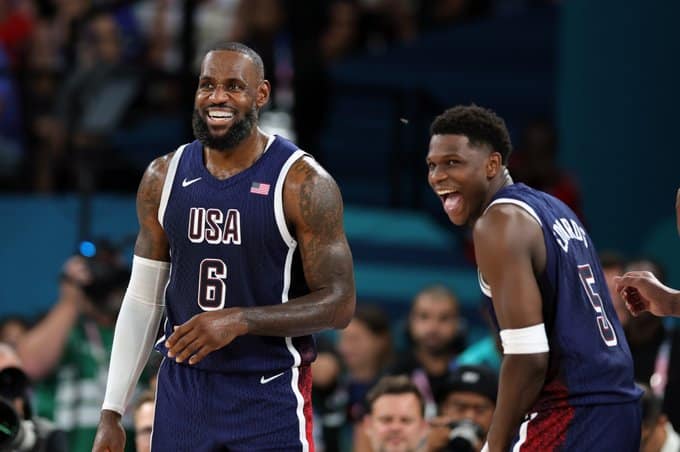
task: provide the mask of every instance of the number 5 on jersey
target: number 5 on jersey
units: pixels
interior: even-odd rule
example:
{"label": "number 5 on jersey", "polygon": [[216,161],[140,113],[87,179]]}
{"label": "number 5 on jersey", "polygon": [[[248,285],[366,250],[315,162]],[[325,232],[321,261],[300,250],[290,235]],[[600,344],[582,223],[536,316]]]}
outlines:
{"label": "number 5 on jersey", "polygon": [[225,280],[227,276],[227,266],[221,259],[205,259],[201,261],[199,272],[198,297],[198,304],[200,308],[206,311],[210,311],[222,309],[225,305],[226,289]]}
{"label": "number 5 on jersey", "polygon": [[592,306],[596,313],[596,319],[601,336],[606,345],[612,347],[617,345],[618,341],[614,330],[606,314],[600,295],[594,290],[596,282],[591,268],[589,264],[578,265],[578,270],[581,281]]}

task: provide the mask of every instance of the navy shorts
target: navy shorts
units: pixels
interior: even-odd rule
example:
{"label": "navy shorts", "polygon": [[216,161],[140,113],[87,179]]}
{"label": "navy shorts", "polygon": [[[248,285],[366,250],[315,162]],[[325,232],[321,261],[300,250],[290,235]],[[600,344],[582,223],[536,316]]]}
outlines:
{"label": "navy shorts", "polygon": [[639,402],[635,401],[630,403],[578,406],[544,411],[527,415],[519,430],[511,451],[515,452],[534,451],[548,452],[555,451],[602,451],[639,452],[641,429],[641,415]]}
{"label": "navy shorts", "polygon": [[311,393],[311,370],[309,366],[291,368],[265,375],[253,374],[226,374],[200,370],[165,359],[160,367],[157,386],[156,407],[152,437],[152,451],[157,452],[278,451],[313,452]]}

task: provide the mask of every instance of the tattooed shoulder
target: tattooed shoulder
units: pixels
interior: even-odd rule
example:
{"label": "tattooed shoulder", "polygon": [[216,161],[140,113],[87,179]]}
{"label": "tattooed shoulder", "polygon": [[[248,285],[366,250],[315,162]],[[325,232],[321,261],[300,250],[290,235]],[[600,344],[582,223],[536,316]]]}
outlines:
{"label": "tattooed shoulder", "polygon": [[147,168],[143,176],[138,189],[137,198],[137,209],[140,214],[143,212],[147,214],[157,210],[160,200],[162,190],[169,163],[174,152],[158,158],[151,162]]}
{"label": "tattooed shoulder", "polygon": [[293,164],[286,182],[286,190],[289,194],[285,200],[294,205],[294,209],[303,225],[322,234],[327,234],[331,236],[342,230],[342,201],[339,189],[335,181],[317,162],[310,158],[301,158]]}

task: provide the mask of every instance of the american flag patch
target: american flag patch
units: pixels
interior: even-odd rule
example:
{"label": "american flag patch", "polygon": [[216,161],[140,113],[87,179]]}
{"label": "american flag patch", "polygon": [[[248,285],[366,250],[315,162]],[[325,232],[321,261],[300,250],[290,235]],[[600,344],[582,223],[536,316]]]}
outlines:
{"label": "american flag patch", "polygon": [[251,193],[262,195],[268,195],[270,187],[270,184],[263,183],[257,182],[252,182],[250,190],[250,194]]}

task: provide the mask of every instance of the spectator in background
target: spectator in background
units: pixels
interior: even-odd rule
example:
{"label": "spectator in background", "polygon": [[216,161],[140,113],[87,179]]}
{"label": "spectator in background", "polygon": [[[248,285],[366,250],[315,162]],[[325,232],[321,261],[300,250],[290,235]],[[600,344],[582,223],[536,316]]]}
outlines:
{"label": "spectator in background", "polygon": [[355,428],[361,421],[366,413],[366,396],[370,388],[374,386],[391,363],[392,355],[392,342],[389,318],[379,307],[371,305],[361,305],[356,308],[355,316],[346,329],[341,331],[339,336],[338,349],[345,372],[341,375],[337,391],[345,393],[346,404],[345,409],[346,417],[347,437],[352,437],[352,443],[356,445],[364,442],[362,429]]}
{"label": "spectator in background", "polygon": [[[115,177],[116,188],[121,186],[121,178],[134,177],[126,172],[126,166],[121,156],[112,151],[109,141],[113,132],[118,128],[138,95],[140,76],[136,69],[124,62],[121,31],[114,16],[106,12],[97,12],[88,18],[79,40],[78,64],[74,71],[67,76],[57,95],[54,114],[49,120],[43,120],[43,129],[47,135],[44,140],[52,145],[46,149],[38,148],[43,153],[37,157],[42,164],[37,175],[37,185],[47,192],[60,188],[74,188],[94,189],[96,179],[98,187],[105,186],[108,181],[105,176]],[[139,177],[135,172],[134,181]]]}
{"label": "spectator in background", "polygon": [[640,385],[644,392],[641,401],[642,422],[640,452],[675,452],[680,451],[680,436],[673,428],[662,408],[662,398],[654,394],[652,390],[645,385]]}
{"label": "spectator in background", "polygon": [[114,326],[127,280],[127,270],[120,260],[120,255],[102,244],[93,258],[74,256],[66,261],[61,275],[59,299],[47,315],[23,336],[16,347],[23,362],[26,373],[38,383],[35,388],[36,406],[38,414],[54,420],[57,426],[67,432],[70,452],[90,452],[94,440],[101,405],[103,401]]}
{"label": "spectator in background", "polygon": [[371,390],[367,396],[368,413],[363,422],[365,431],[370,439],[371,448],[354,449],[354,452],[366,452],[370,450],[374,452],[405,451],[413,452],[424,451],[427,443],[428,425],[424,418],[424,401],[419,390],[408,377],[403,376],[384,376]]}
{"label": "spectator in background", "polygon": [[[30,398],[31,383],[28,377],[23,370],[22,362],[14,349],[8,344],[0,342],[0,398],[0,408],[3,414],[0,426],[4,427],[0,432],[0,448],[4,451],[11,450],[17,452],[69,452],[64,432],[56,428],[53,423],[44,418],[33,415]],[[6,429],[13,430],[12,423],[9,418],[14,416],[20,426],[14,439]],[[12,406],[4,406],[7,401]]]}
{"label": "spectator in background", "polygon": [[4,49],[0,45],[0,186],[9,186],[15,183],[16,174],[24,156],[24,145],[21,134],[22,130],[21,118],[22,114],[20,107],[17,85],[10,71],[10,61]]}
{"label": "spectator in background", "polygon": [[142,393],[136,401],[133,413],[134,420],[135,440],[135,444],[136,452],[150,452],[151,448],[151,438],[155,408],[155,400],[154,393],[149,390]]}
{"label": "spectator in background", "polygon": [[438,416],[430,420],[431,430],[428,443],[428,450],[433,452],[440,451],[451,451],[480,450],[486,439],[486,435],[490,426],[496,403],[498,381],[497,372],[485,366],[461,366],[452,373],[438,402]]}
{"label": "spectator in background", "polygon": [[571,208],[581,220],[583,220],[582,201],[578,186],[573,177],[560,167],[557,160],[558,150],[558,142],[557,133],[552,123],[546,119],[538,119],[529,123],[523,131],[519,146],[512,154],[509,164],[509,169],[515,181],[524,183],[535,189],[547,192],[561,200]]}
{"label": "spectator in background", "polygon": [[421,391],[426,402],[426,418],[436,414],[436,400],[447,380],[451,369],[455,368],[457,355],[464,349],[466,336],[464,323],[460,316],[458,299],[454,293],[443,285],[433,285],[423,289],[415,296],[408,319],[407,336],[411,344],[410,349],[401,355],[391,372],[393,374],[408,374]]}

